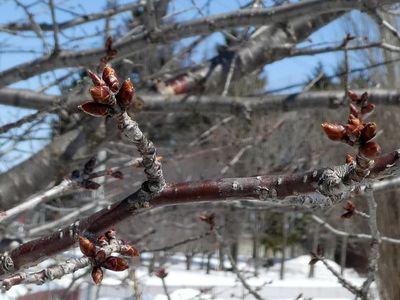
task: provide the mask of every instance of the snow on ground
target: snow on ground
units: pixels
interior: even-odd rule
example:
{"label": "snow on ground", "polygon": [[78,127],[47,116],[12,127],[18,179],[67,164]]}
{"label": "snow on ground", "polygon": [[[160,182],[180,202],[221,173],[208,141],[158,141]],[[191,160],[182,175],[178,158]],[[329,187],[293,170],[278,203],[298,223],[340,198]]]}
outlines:
{"label": "snow on ground", "polygon": [[[269,269],[260,268],[258,277],[253,276],[254,270],[243,260],[239,260],[238,267],[243,271],[243,275],[250,278],[246,281],[253,287],[261,287],[259,293],[266,299],[282,300],[287,299],[295,299],[299,294],[303,294],[304,298],[310,298],[324,300],[338,300],[353,299],[352,295],[340,285],[335,277],[320,262],[315,265],[315,278],[308,278],[310,256],[305,255],[285,261],[285,280],[279,280],[280,264],[276,264]],[[172,300],[215,299],[227,299],[234,295],[239,298],[248,293],[242,286],[234,273],[226,271],[212,271],[207,275],[204,270],[200,270],[200,258],[194,259],[192,271],[185,270],[184,256],[177,255],[173,257],[170,264],[166,265],[168,275],[165,280]],[[106,271],[100,294],[101,299],[121,299],[132,295],[132,288],[127,284],[121,285],[121,279],[127,276],[127,271],[121,272]],[[164,293],[161,280],[155,276],[148,275],[146,267],[138,267],[135,272],[143,293],[143,300],[162,300],[167,299]],[[18,296],[50,289],[62,289],[68,287],[72,279],[71,274],[61,279],[39,286],[21,286],[15,287],[0,297],[0,299],[14,299]],[[344,277],[354,284],[360,286],[364,280],[353,269],[345,269]],[[341,267],[332,261],[328,263],[339,272]],[[96,291],[92,286],[83,284],[82,289]],[[218,265],[217,258],[211,261],[213,267]],[[89,279],[87,277],[79,281],[82,282]],[[84,271],[82,270],[75,277]]]}

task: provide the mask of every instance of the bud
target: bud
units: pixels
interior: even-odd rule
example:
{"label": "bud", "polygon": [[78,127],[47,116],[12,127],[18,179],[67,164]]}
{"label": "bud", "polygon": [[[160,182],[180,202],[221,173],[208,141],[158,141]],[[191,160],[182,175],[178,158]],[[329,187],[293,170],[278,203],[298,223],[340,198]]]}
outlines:
{"label": "bud", "polygon": [[91,190],[97,190],[101,185],[93,181],[89,180],[83,180],[80,184],[80,186],[86,189]]}
{"label": "bud", "polygon": [[129,268],[129,266],[126,260],[124,259],[123,258],[110,256],[106,260],[102,265],[105,268],[114,271],[123,271]]}
{"label": "bud", "polygon": [[111,91],[115,92],[118,91],[119,87],[119,81],[116,75],[116,74],[115,70],[111,67],[107,65],[106,65],[103,71],[103,73],[102,77],[105,82],[111,90]]}
{"label": "bud", "polygon": [[110,173],[110,177],[111,176],[114,178],[122,180],[123,178],[123,173],[120,171],[114,171]]}
{"label": "bud", "polygon": [[103,278],[103,272],[101,268],[102,267],[94,267],[91,274],[93,280],[96,285],[100,284]]}
{"label": "bud", "polygon": [[106,259],[106,254],[104,250],[101,249],[96,253],[95,258],[96,262],[98,262],[100,264],[104,263],[104,262]]}
{"label": "bud", "polygon": [[162,279],[166,277],[168,274],[165,270],[164,268],[161,268],[155,272],[155,275],[160,278]]}
{"label": "bud", "polygon": [[361,96],[359,101],[362,105],[363,106],[367,103],[369,96],[370,95],[366,92],[364,92]]}
{"label": "bud", "polygon": [[116,96],[117,102],[121,109],[127,109],[132,103],[133,99],[135,95],[135,89],[130,79],[126,79],[128,80],[125,80],[121,87],[121,88]]}
{"label": "bud", "polygon": [[351,155],[347,154],[346,157],[346,164],[351,164],[355,161],[353,157]]}
{"label": "bud", "polygon": [[377,157],[381,152],[381,147],[375,142],[368,142],[368,143],[361,145],[359,149],[360,153],[367,158],[371,158],[370,159]]}
{"label": "bud", "polygon": [[88,239],[82,236],[80,236],[79,239],[79,246],[81,251],[85,256],[90,257],[94,257],[96,253],[96,248],[93,242],[92,242]]}
{"label": "bud", "polygon": [[87,70],[87,73],[89,77],[90,77],[92,81],[95,86],[101,86],[105,85],[105,82],[95,73],[90,70]]}
{"label": "bud", "polygon": [[368,123],[367,123],[362,130],[360,139],[362,143],[368,142],[370,140],[376,136],[377,131],[377,127],[376,123],[372,122]]}
{"label": "bud", "polygon": [[362,106],[361,111],[362,114],[366,114],[370,113],[375,109],[375,105],[373,104],[368,103],[368,104]]}
{"label": "bud", "polygon": [[96,157],[92,156],[94,157],[92,157],[86,162],[84,166],[84,170],[83,170],[85,174],[89,174],[92,173],[96,164]]}
{"label": "bud", "polygon": [[109,115],[113,113],[113,108],[108,105],[100,103],[90,101],[82,104],[78,106],[78,108],[87,114],[88,114],[95,117],[101,117]]}
{"label": "bud", "polygon": [[348,119],[348,123],[353,125],[358,126],[362,124],[362,121],[358,118],[356,117],[352,114],[350,114]]}
{"label": "bud", "polygon": [[358,141],[360,137],[361,133],[362,128],[363,130],[363,125],[355,126],[357,125],[350,124],[348,125],[346,125],[346,135],[351,142],[354,143]]}
{"label": "bud", "polygon": [[112,100],[111,90],[106,86],[97,86],[90,88],[90,90],[89,91],[94,101],[101,103],[112,105],[113,105]]}
{"label": "bud", "polygon": [[361,99],[360,98],[356,93],[352,91],[348,91],[348,95],[351,101],[356,102],[357,102]]}
{"label": "bud", "polygon": [[347,201],[346,205],[343,207],[346,211],[345,213],[341,215],[341,218],[344,219],[348,219],[352,217],[354,215],[355,209],[356,208],[354,203],[350,201]]}
{"label": "bud", "polygon": [[140,253],[139,252],[136,248],[130,245],[124,245],[122,246],[121,247],[121,252],[120,250],[121,255],[133,257],[139,256]]}
{"label": "bud", "polygon": [[350,110],[350,114],[354,115],[356,117],[360,116],[359,115],[359,111],[356,106],[352,103],[351,102],[349,106]]}
{"label": "bud", "polygon": [[325,122],[321,125],[322,127],[329,139],[336,141],[338,141],[342,140],[345,136],[346,131],[344,126],[340,124],[334,124],[326,122]]}

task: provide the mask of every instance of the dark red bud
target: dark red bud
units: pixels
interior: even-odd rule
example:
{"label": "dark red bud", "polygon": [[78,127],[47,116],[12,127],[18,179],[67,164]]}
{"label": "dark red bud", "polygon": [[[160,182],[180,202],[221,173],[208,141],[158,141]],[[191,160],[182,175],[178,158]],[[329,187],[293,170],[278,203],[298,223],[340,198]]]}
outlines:
{"label": "dark red bud", "polygon": [[110,104],[111,106],[111,90],[106,86],[96,86],[89,89],[90,93],[94,101],[106,104]]}
{"label": "dark red bud", "polygon": [[115,92],[118,91],[119,87],[119,81],[116,75],[116,73],[114,69],[108,65],[106,65],[103,71],[103,73],[102,77],[105,82],[111,90],[111,91]]}
{"label": "dark red bud", "polygon": [[105,268],[114,271],[123,271],[129,268],[129,266],[126,260],[124,259],[123,258],[110,256],[106,260],[102,265]]}
{"label": "dark red bud", "polygon": [[334,124],[326,122],[325,122],[321,125],[322,127],[329,139],[336,141],[338,141],[342,140],[345,136],[346,131],[344,126],[340,124]]}
{"label": "dark red bud", "polygon": [[367,142],[376,136],[377,131],[377,127],[376,123],[372,122],[371,123],[367,123],[364,127],[361,133],[361,142],[363,143]]}
{"label": "dark red bud", "polygon": [[367,114],[371,112],[375,109],[375,105],[373,104],[367,103],[369,104],[364,105],[361,109],[361,113],[363,114]]}
{"label": "dark red bud", "polygon": [[353,142],[353,143],[358,141],[360,137],[362,129],[363,129],[363,125],[355,126],[357,125],[350,124],[345,126],[346,130],[346,135],[351,142]]}
{"label": "dark red bud", "polygon": [[81,182],[80,185],[82,187],[89,190],[97,190],[101,185],[93,181],[89,180],[85,180]]}
{"label": "dark red bud", "polygon": [[348,91],[348,95],[351,101],[356,102],[357,102],[361,99],[360,98],[356,93],[352,91]]}
{"label": "dark red bud", "polygon": [[79,239],[79,246],[81,251],[85,256],[90,257],[94,257],[96,253],[96,248],[93,242],[92,242],[88,239],[82,236],[80,236]]}
{"label": "dark red bud", "polygon": [[130,79],[126,79],[128,80],[125,80],[116,96],[117,102],[122,109],[126,109],[132,104],[135,94],[135,89]]}
{"label": "dark red bud", "polygon": [[346,157],[346,164],[350,164],[354,162],[355,161],[353,157],[351,155],[347,154]]}
{"label": "dark red bud", "polygon": [[164,268],[161,268],[154,273],[157,277],[158,277],[162,279],[166,277],[168,274],[165,270]]}
{"label": "dark red bud", "polygon": [[120,252],[122,255],[127,256],[134,257],[139,256],[140,253],[139,252],[136,248],[130,245],[123,245],[122,247],[121,245],[121,250]]}
{"label": "dark red bud", "polygon": [[376,158],[381,152],[381,147],[375,142],[367,142],[367,143],[360,146],[359,150],[362,155],[368,158]]}
{"label": "dark red bud", "polygon": [[113,113],[113,112],[112,108],[108,105],[100,103],[90,101],[82,104],[78,106],[78,108],[87,114],[88,114],[95,117],[101,117],[109,115]]}
{"label": "dark red bud", "polygon": [[84,168],[84,172],[85,174],[89,174],[93,172],[94,169],[96,164],[96,157],[92,157],[85,163]]}
{"label": "dark red bud", "polygon": [[122,180],[123,178],[123,173],[120,171],[114,171],[110,173],[110,176],[114,177],[114,178]]}
{"label": "dark red bud", "polygon": [[348,123],[353,125],[358,126],[362,124],[362,121],[358,118],[351,114],[350,114],[348,119]]}
{"label": "dark red bud", "polygon": [[96,254],[95,257],[96,263],[97,261],[100,265],[101,264],[105,261],[107,257],[106,258],[106,254],[104,250],[100,249]]}
{"label": "dark red bud", "polygon": [[93,280],[96,285],[100,284],[103,278],[103,272],[101,268],[102,267],[94,267],[91,274]]}
{"label": "dark red bud", "polygon": [[349,106],[350,110],[350,113],[356,117],[360,116],[359,115],[359,111],[357,107],[352,103],[351,102]]}
{"label": "dark red bud", "polygon": [[87,73],[89,77],[90,77],[92,81],[95,86],[100,86],[105,85],[105,82],[95,73],[90,70],[87,70]]}

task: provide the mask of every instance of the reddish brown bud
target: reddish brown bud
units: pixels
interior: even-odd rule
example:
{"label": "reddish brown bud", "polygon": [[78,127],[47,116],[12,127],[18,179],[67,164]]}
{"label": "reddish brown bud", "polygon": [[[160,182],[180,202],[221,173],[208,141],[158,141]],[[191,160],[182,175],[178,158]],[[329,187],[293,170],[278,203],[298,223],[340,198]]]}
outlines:
{"label": "reddish brown bud", "polygon": [[352,91],[348,91],[348,95],[351,101],[357,102],[361,99],[360,98],[356,93]]}
{"label": "reddish brown bud", "polygon": [[359,150],[362,155],[368,158],[374,158],[378,156],[381,152],[381,147],[375,142],[367,142],[367,143],[360,146]]}
{"label": "reddish brown bud", "polygon": [[104,85],[105,86],[96,86],[89,89],[90,93],[94,101],[106,104],[110,104],[111,105],[110,101],[111,97],[111,91],[108,87]]}
{"label": "reddish brown bud", "polygon": [[340,124],[334,124],[326,122],[325,121],[322,125],[322,127],[329,139],[336,141],[342,140],[345,136],[346,131],[344,126]]}
{"label": "reddish brown bud", "polygon": [[106,254],[104,250],[100,249],[96,254],[95,256],[95,260],[100,264],[101,264],[105,261],[107,257],[106,258]]}
{"label": "reddish brown bud", "polygon": [[127,256],[134,257],[139,256],[140,253],[139,252],[136,248],[130,245],[123,245],[120,252],[122,255]]}
{"label": "reddish brown bud", "polygon": [[162,279],[166,277],[168,274],[164,268],[161,268],[154,273],[155,275],[156,276]]}
{"label": "reddish brown bud", "polygon": [[114,271],[123,271],[129,268],[129,266],[126,260],[124,259],[123,258],[110,256],[106,260],[102,265],[105,268]]}
{"label": "reddish brown bud", "polygon": [[348,119],[348,123],[353,125],[358,126],[362,124],[362,121],[358,118],[356,117],[352,114],[350,114]]}
{"label": "reddish brown bud", "polygon": [[97,190],[101,185],[93,181],[89,180],[85,180],[81,182],[80,185],[82,187],[89,190]]}
{"label": "reddish brown bud", "polygon": [[114,171],[110,173],[110,177],[111,176],[114,178],[122,180],[123,178],[123,173],[120,171]]}
{"label": "reddish brown bud", "polygon": [[96,248],[93,242],[92,242],[88,239],[82,236],[80,236],[79,239],[79,246],[81,251],[85,256],[90,257],[94,257],[96,253]]}
{"label": "reddish brown bud", "polygon": [[360,137],[361,133],[362,128],[363,130],[363,125],[355,126],[357,125],[348,124],[350,125],[346,125],[346,135],[351,142],[354,143],[358,141]]}
{"label": "reddish brown bud", "polygon": [[355,161],[353,157],[351,155],[347,154],[346,157],[346,164],[350,164],[354,162]]}
{"label": "reddish brown bud", "polygon": [[88,114],[95,117],[101,117],[109,115],[113,113],[113,112],[112,108],[108,105],[100,103],[90,101],[82,104],[78,106],[78,108],[87,114]]}
{"label": "reddish brown bud", "polygon": [[356,207],[354,203],[350,201],[347,201],[346,205],[343,207],[346,211],[345,213],[341,215],[341,218],[345,219],[349,219],[350,218],[354,215],[355,209]]}
{"label": "reddish brown bud", "polygon": [[375,105],[373,104],[367,103],[369,104],[364,105],[361,109],[361,113],[363,114],[367,114],[371,112],[375,109]]}
{"label": "reddish brown bud", "polygon": [[105,82],[111,90],[111,91],[115,92],[118,91],[119,87],[119,81],[116,75],[116,74],[115,70],[111,67],[107,65],[106,65],[103,71],[103,73],[102,77]]}
{"label": "reddish brown bud", "polygon": [[96,285],[100,284],[103,278],[103,272],[101,268],[102,267],[94,267],[91,274],[93,280]]}
{"label": "reddish brown bud", "polygon": [[125,80],[116,96],[117,102],[119,106],[123,109],[127,109],[132,103],[135,95],[135,89],[130,79],[126,79],[128,80]]}
{"label": "reddish brown bud", "polygon": [[350,114],[354,115],[356,117],[360,116],[359,115],[359,111],[357,107],[352,103],[351,102],[349,106],[350,112]]}
{"label": "reddish brown bud", "polygon": [[360,100],[359,100],[362,105],[363,103],[363,105],[368,101],[369,95],[367,92],[365,92],[360,96]]}
{"label": "reddish brown bud", "polygon": [[90,70],[87,70],[87,73],[89,77],[90,77],[92,81],[95,86],[100,86],[105,85],[105,82],[95,73]]}
{"label": "reddish brown bud", "polygon": [[364,127],[361,133],[361,138],[360,138],[362,143],[368,142],[370,140],[375,137],[377,132],[377,128],[376,123],[372,122],[371,123],[367,123]]}
{"label": "reddish brown bud", "polygon": [[94,157],[92,157],[85,163],[84,168],[83,170],[85,174],[89,174],[92,173],[95,167],[96,163],[96,157],[92,156]]}

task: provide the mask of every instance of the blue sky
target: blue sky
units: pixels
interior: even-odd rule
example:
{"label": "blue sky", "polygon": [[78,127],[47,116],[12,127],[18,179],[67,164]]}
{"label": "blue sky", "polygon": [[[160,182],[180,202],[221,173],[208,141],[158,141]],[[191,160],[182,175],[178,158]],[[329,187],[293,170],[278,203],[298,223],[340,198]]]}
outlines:
{"label": "blue sky", "polygon": [[[331,53],[320,55],[287,59],[273,63],[264,68],[264,72],[268,77],[268,90],[278,89],[290,85],[302,83],[309,79],[315,67],[321,62],[327,74],[332,73],[336,65],[343,57],[343,53]],[[39,53],[3,53],[1,49],[10,50],[29,50],[42,51],[45,47],[32,32],[26,32],[24,38],[0,32],[0,72],[1,71],[43,55]],[[103,36],[96,34],[103,31],[105,21],[98,21],[63,31],[66,36],[74,36],[91,37],[66,44],[66,38],[60,34],[60,44],[76,51],[90,47],[100,47],[103,43]],[[84,1],[72,0],[62,0],[63,6],[67,10],[57,10],[56,15],[58,23],[74,18],[74,14],[83,14],[103,10],[107,4],[107,0],[88,0]],[[46,141],[41,140],[20,143],[21,151],[8,153],[0,163],[0,171],[3,171],[18,162],[26,158],[45,145]],[[310,40],[314,43],[325,43],[329,41],[341,41],[346,33],[341,20],[332,23],[313,34]],[[234,1],[218,0],[210,1],[209,7],[205,6],[206,0],[194,0],[203,13],[217,14],[234,10],[247,1],[240,0]],[[26,16],[23,10],[12,1],[0,0],[0,24],[12,22],[26,21]],[[173,16],[176,20],[181,21],[199,17],[198,11],[193,9],[192,0],[173,0],[170,7],[171,12],[182,12]],[[51,82],[55,76],[59,77],[67,72],[63,70],[57,70],[11,85],[15,87],[20,87],[35,90],[39,88],[41,83]],[[199,48],[194,59],[199,62],[215,55],[214,44],[221,41],[223,35],[216,33],[206,40]],[[32,113],[32,110],[20,109],[0,105],[0,125],[16,120],[26,114]],[[47,5],[34,6],[35,20],[39,22],[52,22]],[[44,125],[44,129],[33,135],[36,137],[47,137],[50,131]],[[123,30],[122,18],[118,17],[113,24],[119,30]],[[47,34],[46,39],[50,50],[53,42],[52,34]],[[284,92],[295,92],[302,90],[300,86]],[[46,93],[59,94],[58,89],[50,89]],[[0,152],[7,148],[7,144],[3,146],[0,138]],[[127,0],[115,0],[119,4],[131,2]],[[357,59],[352,60],[352,66],[357,67]],[[27,5],[36,1],[21,1]],[[311,43],[307,42],[301,46],[309,45]],[[123,18],[129,18],[126,13]],[[12,132],[19,133],[20,129]]]}

